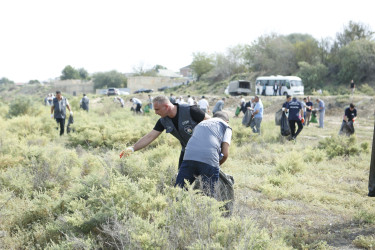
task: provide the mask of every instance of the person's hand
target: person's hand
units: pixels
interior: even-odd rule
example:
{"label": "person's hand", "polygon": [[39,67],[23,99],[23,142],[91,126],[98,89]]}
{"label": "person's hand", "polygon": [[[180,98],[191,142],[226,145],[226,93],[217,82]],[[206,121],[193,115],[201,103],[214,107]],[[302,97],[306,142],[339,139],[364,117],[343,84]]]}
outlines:
{"label": "person's hand", "polygon": [[119,158],[125,157],[123,156],[127,157],[134,152],[134,148],[133,147],[129,147],[127,148],[121,152],[119,156],[121,157]]}
{"label": "person's hand", "polygon": [[282,111],[285,111],[285,107],[282,107]]}
{"label": "person's hand", "polygon": [[70,115],[73,115],[73,111],[70,111]]}
{"label": "person's hand", "polygon": [[50,118],[54,118],[54,115],[53,114],[49,115],[52,117]]}

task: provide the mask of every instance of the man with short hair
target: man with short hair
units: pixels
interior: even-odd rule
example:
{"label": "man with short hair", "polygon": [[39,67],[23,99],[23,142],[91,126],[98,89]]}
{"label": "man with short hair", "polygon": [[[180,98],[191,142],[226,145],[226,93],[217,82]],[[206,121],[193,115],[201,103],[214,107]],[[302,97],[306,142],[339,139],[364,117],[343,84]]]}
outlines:
{"label": "man with short hair", "polygon": [[194,99],[190,97],[192,96],[188,95],[188,97],[187,101],[190,106],[194,105],[195,103],[194,104]]}
{"label": "man with short hair", "polygon": [[355,109],[355,105],[352,103],[350,103],[349,107],[345,109],[345,111],[342,124],[340,130],[339,134],[343,134],[344,132],[344,127],[347,126],[349,127],[349,131],[346,132],[347,135],[350,135],[354,133],[354,121],[356,120],[357,116],[357,110]]}
{"label": "man with short hair", "polygon": [[153,141],[166,129],[166,133],[170,133],[180,141],[182,147],[179,160],[179,167],[181,165],[187,143],[191,136],[196,125],[202,121],[211,118],[196,106],[190,106],[187,104],[172,104],[166,96],[158,96],[154,98],[153,102],[155,113],[162,117],[157,122],[152,131],[140,139],[132,146],[122,151],[120,156],[124,155],[128,155],[147,146]]}
{"label": "man with short hair", "polygon": [[88,112],[89,110],[89,98],[85,95],[87,94],[83,94],[83,98],[80,101],[80,108],[81,108],[86,111]]}
{"label": "man with short hair", "polygon": [[323,128],[324,126],[324,121],[325,109],[325,105],[324,101],[323,101],[318,98],[316,100],[317,104],[318,102],[319,118],[319,128]]}
{"label": "man with short hair", "polygon": [[173,93],[170,93],[170,95],[169,99],[172,104],[176,102],[176,99],[173,95]]}
{"label": "man with short hair", "polygon": [[212,196],[215,196],[215,186],[218,182],[219,178],[220,165],[226,161],[229,155],[229,146],[231,141],[232,131],[228,124],[229,120],[229,115],[222,111],[219,111],[214,114],[214,118],[203,121],[196,126],[193,134],[187,144],[184,157],[177,177],[175,186],[184,187],[185,181],[187,179],[191,185],[196,179],[196,176],[201,176],[203,183],[203,190]]}
{"label": "man with short hair", "polygon": [[139,114],[137,113],[142,113],[141,109],[142,107],[142,103],[139,99],[133,97],[133,98],[130,99],[130,102],[133,102],[133,105],[137,106],[135,108],[136,113]]}
{"label": "man with short hair", "polygon": [[198,105],[200,109],[206,113],[210,112],[209,111],[209,104],[207,100],[206,101],[205,96],[202,96],[202,99],[198,101]]}
{"label": "man with short hair", "polygon": [[[295,140],[299,133],[302,131],[303,127],[301,119],[302,119],[303,115],[303,111],[302,107],[301,102],[298,101],[296,97],[293,97],[292,101],[287,104],[286,109],[289,113],[288,119],[291,132],[291,139],[294,140]],[[296,132],[295,130],[295,125],[297,122],[298,128]]]}
{"label": "man with short hair", "polygon": [[252,113],[253,118],[250,124],[250,127],[254,133],[258,133],[259,135],[261,134],[260,127],[262,121],[263,115],[263,105],[259,97],[260,96],[255,96],[254,99],[255,105],[253,115]]}
{"label": "man with short hair", "polygon": [[274,93],[273,91],[273,96],[277,96],[278,87],[279,87],[278,83],[276,80],[273,87]]}
{"label": "man with short hair", "polygon": [[64,133],[65,122],[66,116],[66,107],[70,111],[70,115],[73,115],[71,108],[67,99],[61,95],[61,91],[57,90],[56,92],[56,96],[53,100],[51,108],[51,118],[54,118],[59,126],[60,126],[60,135],[61,137]]}
{"label": "man with short hair", "polygon": [[224,106],[225,100],[225,98],[223,98],[217,102],[214,107],[212,111],[213,115],[214,114],[219,111],[222,111]]}
{"label": "man with short hair", "polygon": [[308,127],[309,126],[310,120],[311,115],[313,107],[313,103],[310,101],[310,97],[308,95],[306,103],[306,112],[305,123]]}

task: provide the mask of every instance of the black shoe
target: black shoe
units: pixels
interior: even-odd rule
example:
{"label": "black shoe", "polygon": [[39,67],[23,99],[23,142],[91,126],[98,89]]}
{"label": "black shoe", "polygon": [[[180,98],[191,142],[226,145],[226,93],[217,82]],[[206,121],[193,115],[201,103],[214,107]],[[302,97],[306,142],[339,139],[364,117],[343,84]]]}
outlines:
{"label": "black shoe", "polygon": [[368,194],[369,197],[375,197],[375,192],[370,191]]}

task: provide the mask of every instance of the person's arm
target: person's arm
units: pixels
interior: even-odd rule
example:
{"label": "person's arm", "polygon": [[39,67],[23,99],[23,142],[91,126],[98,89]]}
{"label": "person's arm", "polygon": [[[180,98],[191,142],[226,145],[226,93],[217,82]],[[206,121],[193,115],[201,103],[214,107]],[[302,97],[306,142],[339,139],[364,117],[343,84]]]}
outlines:
{"label": "person's arm", "polygon": [[140,150],[141,149],[147,146],[155,140],[162,132],[156,131],[157,130],[153,130],[147,134],[140,139],[135,143],[133,147],[134,151]]}
{"label": "person's arm", "polygon": [[211,118],[211,116],[206,113],[205,112],[205,116],[203,120],[207,120]]}
{"label": "person's arm", "polygon": [[67,104],[67,107],[70,112],[72,112],[72,111],[69,104]]}
{"label": "person's arm", "polygon": [[53,117],[54,110],[54,106],[51,106],[51,117]]}
{"label": "person's arm", "polygon": [[227,159],[229,155],[229,144],[227,142],[223,142],[221,146],[221,152],[223,155],[223,156],[219,163],[220,163],[221,166]]}

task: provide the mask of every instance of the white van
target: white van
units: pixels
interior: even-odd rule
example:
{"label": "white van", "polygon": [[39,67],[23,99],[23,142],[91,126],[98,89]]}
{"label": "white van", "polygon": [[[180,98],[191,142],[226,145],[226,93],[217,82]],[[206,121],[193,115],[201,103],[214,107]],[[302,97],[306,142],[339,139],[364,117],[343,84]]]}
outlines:
{"label": "white van", "polygon": [[279,76],[261,76],[256,79],[256,95],[274,95],[274,85],[277,84],[278,86],[277,95],[304,95],[304,87],[301,78],[294,76],[283,76],[277,75]]}
{"label": "white van", "polygon": [[229,83],[228,90],[229,94],[232,95],[249,95],[251,92],[251,86],[249,81],[243,80],[237,80]]}

